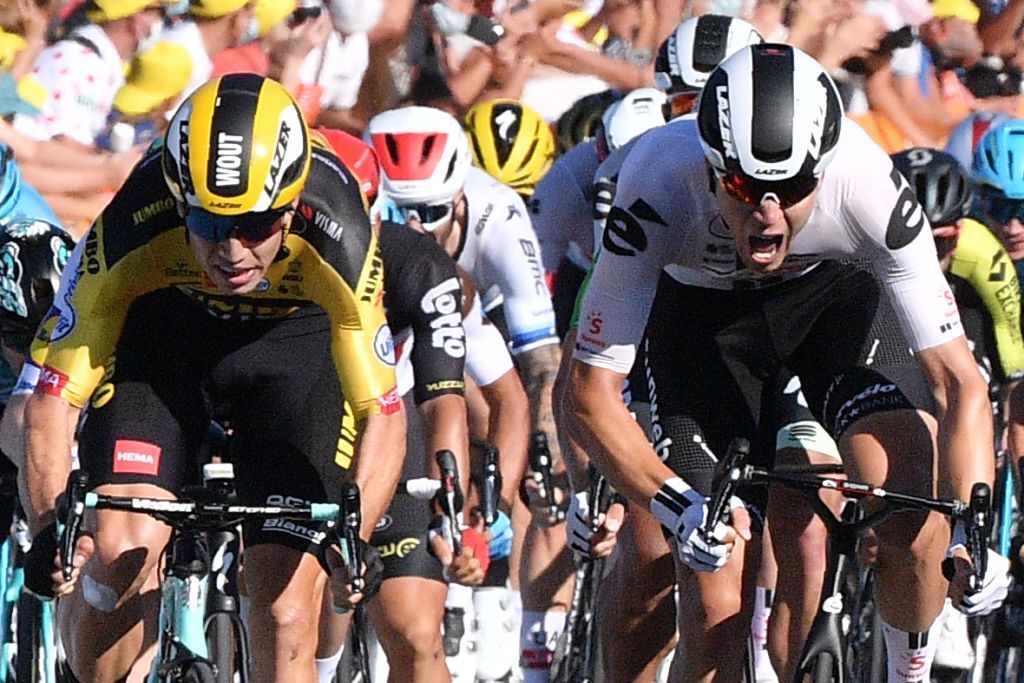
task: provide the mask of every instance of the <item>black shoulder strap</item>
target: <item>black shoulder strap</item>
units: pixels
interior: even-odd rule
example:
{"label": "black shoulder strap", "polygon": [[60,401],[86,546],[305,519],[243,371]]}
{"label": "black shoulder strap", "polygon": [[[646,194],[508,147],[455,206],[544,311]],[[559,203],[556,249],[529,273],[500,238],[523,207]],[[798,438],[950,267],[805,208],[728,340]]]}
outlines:
{"label": "black shoulder strap", "polygon": [[67,40],[78,43],[97,55],[100,56],[100,51],[98,46],[92,41],[85,37],[78,34],[73,34],[67,37]]}

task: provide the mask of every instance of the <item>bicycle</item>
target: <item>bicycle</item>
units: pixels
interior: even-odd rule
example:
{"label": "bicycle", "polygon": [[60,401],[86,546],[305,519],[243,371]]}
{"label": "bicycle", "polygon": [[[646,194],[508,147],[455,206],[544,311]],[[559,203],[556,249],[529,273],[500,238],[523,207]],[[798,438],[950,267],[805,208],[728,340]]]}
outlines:
{"label": "bicycle", "polygon": [[[986,483],[975,483],[969,503],[956,500],[950,501],[898,493],[867,484],[823,475],[836,473],[836,465],[788,467],[770,470],[746,465],[750,444],[744,439],[734,439],[720,464],[718,480],[709,503],[707,523],[698,531],[708,540],[712,539],[715,526],[728,518],[730,501],[740,484],[780,484],[803,494],[813,510],[825,524],[828,538],[826,572],[819,608],[803,648],[793,680],[802,682],[807,676],[816,683],[843,683],[853,679],[853,671],[847,661],[851,629],[844,624],[855,624],[860,615],[853,611],[849,595],[850,586],[860,586],[856,554],[858,541],[862,533],[897,512],[926,510],[938,512],[963,523],[967,533],[968,551],[975,566],[970,581],[970,590],[980,587],[986,571],[987,543],[991,527],[991,489]],[[837,492],[849,499],[859,500],[870,497],[881,501],[882,507],[866,513],[854,500],[849,500],[838,517],[817,495],[823,490]]]}
{"label": "bicycle", "polygon": [[[596,615],[595,610],[598,591],[604,570],[604,558],[577,558],[572,595],[566,617],[566,625],[555,651],[551,669],[551,680],[555,683],[590,683],[596,680],[598,664],[598,639],[596,631]],[[605,477],[592,468],[589,500],[595,501],[595,509],[592,516],[591,531],[595,533],[599,530],[600,515],[606,513],[613,500],[611,487]]]}
{"label": "bicycle", "polygon": [[[110,496],[88,491],[88,476],[79,469],[70,474],[65,497],[64,530],[60,539],[61,557],[70,557],[80,534],[85,510],[115,510],[148,515],[171,526],[171,536],[164,550],[165,557],[161,593],[157,653],[147,683],[225,683],[233,680],[233,673],[214,663],[207,637],[207,621],[210,587],[217,585],[208,533],[232,529],[246,521],[288,520],[311,522],[334,522],[341,527],[345,522],[343,505],[328,503],[313,503],[303,506],[242,505],[225,498],[223,488],[208,484],[209,480],[223,480],[232,469],[230,463],[212,465],[219,476],[214,476],[200,487],[186,487],[180,500]],[[238,663],[238,672],[243,681],[247,679],[248,661]],[[70,565],[64,565],[65,576],[70,577]]]}

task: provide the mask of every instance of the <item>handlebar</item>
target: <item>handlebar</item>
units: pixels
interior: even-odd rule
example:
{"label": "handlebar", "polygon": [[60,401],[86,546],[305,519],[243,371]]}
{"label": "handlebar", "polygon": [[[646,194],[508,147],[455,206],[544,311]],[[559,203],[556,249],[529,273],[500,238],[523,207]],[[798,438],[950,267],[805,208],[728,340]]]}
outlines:
{"label": "handlebar", "polygon": [[73,573],[72,560],[74,549],[80,535],[80,529],[85,510],[88,482],[88,475],[82,470],[75,470],[70,473],[64,502],[66,506],[64,518],[64,527],[61,534],[60,543],[60,549],[62,561],[61,573],[64,581],[70,581]]}
{"label": "handlebar", "polygon": [[442,511],[446,519],[443,533],[455,555],[460,555],[462,546],[462,540],[457,518],[461,500],[461,494],[458,473],[458,467],[454,454],[449,450],[442,450],[435,453],[441,475],[440,479],[441,485],[437,498]]}
{"label": "handlebar", "polygon": [[531,469],[540,476],[540,494],[547,502],[549,519],[560,521],[564,519],[564,513],[559,507],[555,499],[554,486],[553,464],[546,433],[537,431],[532,434],[529,452],[529,464]]}
{"label": "handlebar", "polygon": [[700,532],[704,539],[709,542],[713,540],[715,528],[719,522],[727,523],[729,519],[730,507],[730,502],[738,487],[743,473],[743,467],[750,453],[750,444],[746,439],[736,438],[730,442],[725,456],[719,463],[716,474],[715,493],[709,501],[708,506],[708,513],[705,523]]}

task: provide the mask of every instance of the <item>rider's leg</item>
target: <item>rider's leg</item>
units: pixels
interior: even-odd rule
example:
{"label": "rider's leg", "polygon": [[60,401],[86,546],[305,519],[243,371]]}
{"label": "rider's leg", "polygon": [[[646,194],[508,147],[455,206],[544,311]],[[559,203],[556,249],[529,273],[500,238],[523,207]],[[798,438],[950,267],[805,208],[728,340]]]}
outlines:
{"label": "rider's leg", "polygon": [[675,606],[672,556],[660,523],[650,513],[636,506],[632,506],[619,533],[617,551],[608,559],[611,564],[598,596],[602,653],[602,668],[610,681],[652,681],[661,661],[671,652],[676,641]]}
{"label": "rider's leg", "polygon": [[249,632],[252,648],[254,681],[270,683],[306,683],[316,679],[314,661],[317,642],[318,615],[327,576],[315,555],[282,545],[267,543],[246,547],[243,559],[250,598]]}
{"label": "rider's leg", "polygon": [[571,554],[566,545],[565,522],[552,525],[548,523],[546,511],[536,511],[532,522],[526,530],[522,565],[521,569],[524,622],[519,634],[524,666],[524,682],[546,681],[556,642],[564,627],[565,615],[571,598],[573,567]]}
{"label": "rider's leg", "polygon": [[[142,683],[148,674],[155,651],[160,594],[160,579],[158,562],[169,535],[168,526],[146,516],[112,511],[97,512],[94,554],[84,569],[78,590],[60,601],[58,613],[60,631],[71,669],[79,680],[100,683],[127,680],[133,683]],[[167,491],[151,485],[136,484],[98,487],[96,492],[110,495],[173,498]]]}
{"label": "rider's leg", "polygon": [[388,658],[391,674],[388,680],[397,682],[422,683],[442,682],[451,680],[445,661],[441,632],[447,586],[442,582],[415,576],[403,576],[385,580],[379,593],[368,605],[382,646]]}

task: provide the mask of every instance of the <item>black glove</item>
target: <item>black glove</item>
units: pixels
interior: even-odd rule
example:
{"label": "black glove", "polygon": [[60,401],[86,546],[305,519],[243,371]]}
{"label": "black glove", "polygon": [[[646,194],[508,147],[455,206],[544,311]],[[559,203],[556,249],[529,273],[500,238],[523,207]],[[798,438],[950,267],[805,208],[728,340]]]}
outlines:
{"label": "black glove", "polygon": [[[363,600],[369,600],[379,591],[384,577],[384,566],[378,548],[360,538],[357,542],[357,553],[363,565]],[[332,573],[326,558],[326,550],[332,545],[337,546],[337,537],[334,537],[334,544],[326,542],[320,544],[320,551],[317,555],[321,565],[327,573]]]}
{"label": "black glove", "polygon": [[31,546],[24,559],[24,584],[26,588],[39,597],[45,599],[53,599],[55,595],[54,583],[52,575],[56,570],[55,560],[58,553],[58,539],[56,522],[52,522],[34,536]]}

